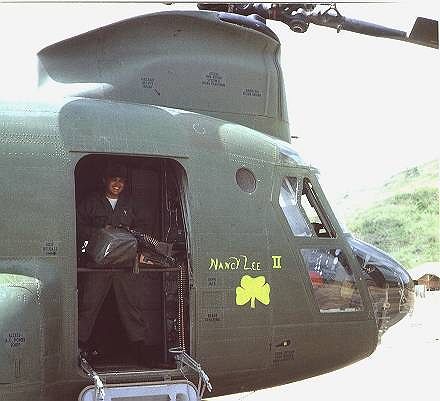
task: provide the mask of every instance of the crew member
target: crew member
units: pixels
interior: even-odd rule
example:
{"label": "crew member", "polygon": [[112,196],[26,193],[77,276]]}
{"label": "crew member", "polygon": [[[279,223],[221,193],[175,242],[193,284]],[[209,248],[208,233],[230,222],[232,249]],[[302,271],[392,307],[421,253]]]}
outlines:
{"label": "crew member", "polygon": [[[94,325],[102,305],[112,286],[114,291],[120,317],[133,348],[139,358],[145,360],[147,351],[145,344],[148,329],[142,315],[142,282],[137,275],[126,272],[100,272],[85,273],[82,283],[82,296],[79,302],[78,333],[79,343],[81,350],[87,350]],[[104,185],[102,191],[91,194],[78,208],[77,218],[79,245],[89,240],[100,228],[117,227],[121,225],[132,228],[142,232],[146,232],[146,222],[142,220],[136,210],[131,199],[124,190],[127,182],[127,168],[121,164],[109,163],[103,175],[102,181]]]}

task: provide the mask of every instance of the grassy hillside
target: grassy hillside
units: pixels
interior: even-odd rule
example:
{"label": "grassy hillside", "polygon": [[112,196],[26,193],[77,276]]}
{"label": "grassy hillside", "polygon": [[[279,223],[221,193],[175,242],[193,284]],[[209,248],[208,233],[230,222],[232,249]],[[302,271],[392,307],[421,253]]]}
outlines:
{"label": "grassy hillside", "polygon": [[439,214],[439,164],[437,160],[407,170],[392,177],[382,186],[345,195],[339,202],[339,208],[346,210],[346,223],[351,232],[356,236],[384,250],[395,258],[406,267],[410,268],[426,262],[438,262],[440,258],[440,248],[439,237],[440,233]]}

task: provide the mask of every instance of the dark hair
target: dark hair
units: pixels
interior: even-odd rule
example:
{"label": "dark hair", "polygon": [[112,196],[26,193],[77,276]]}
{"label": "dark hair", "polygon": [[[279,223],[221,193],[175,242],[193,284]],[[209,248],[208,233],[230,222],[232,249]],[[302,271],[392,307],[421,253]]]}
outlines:
{"label": "dark hair", "polygon": [[124,165],[117,163],[110,163],[112,162],[108,163],[105,169],[103,174],[103,178],[113,177],[119,177],[124,179],[128,179],[128,174],[127,169]]}

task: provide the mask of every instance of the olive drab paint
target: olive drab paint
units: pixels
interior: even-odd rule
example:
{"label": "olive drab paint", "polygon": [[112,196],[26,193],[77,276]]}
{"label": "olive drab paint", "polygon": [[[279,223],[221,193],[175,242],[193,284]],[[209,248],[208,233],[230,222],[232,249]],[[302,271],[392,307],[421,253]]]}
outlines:
{"label": "olive drab paint", "polygon": [[[74,82],[89,83],[85,88],[79,87],[81,97],[100,98],[137,103],[165,106],[195,112],[238,123],[290,142],[290,135],[283,81],[279,58],[280,43],[276,36],[269,36],[229,23],[222,23],[215,12],[189,12],[167,12],[141,16],[130,20],[98,29],[50,46],[39,52],[40,73],[39,80],[41,89]],[[72,89],[71,96],[78,95],[78,89]],[[130,63],[129,70],[118,67]]]}
{"label": "olive drab paint", "polygon": [[[2,238],[0,242],[0,399],[10,401],[72,401],[108,390],[108,396],[134,394],[148,397],[190,386],[193,397],[202,398],[186,380],[201,381],[209,388],[208,376],[214,386],[212,396],[260,389],[295,381],[340,368],[370,355],[375,350],[380,334],[409,313],[413,302],[412,281],[402,267],[388,255],[344,232],[325,197],[314,168],[304,163],[291,144],[282,74],[279,61],[280,41],[261,19],[281,15],[256,7],[260,17],[239,15],[241,5],[229,5],[233,13],[212,11],[168,12],[141,16],[105,26],[47,47],[39,52],[39,98],[25,101],[0,103],[0,193]],[[179,279],[179,308],[180,340],[188,354],[163,351],[169,356],[178,355],[181,365],[177,366],[92,372],[79,366],[76,219],[76,172],[89,159],[115,158],[158,166],[172,165],[176,181],[176,196],[182,212],[182,224],[174,234],[185,246],[185,266]],[[306,11],[275,6],[274,10],[291,13],[286,20],[295,31],[306,28],[306,18],[319,25],[323,18]],[[306,200],[317,213],[316,222],[304,212]],[[70,96],[54,98],[52,89],[62,89]],[[163,241],[172,225],[163,218]],[[159,327],[167,327],[168,321],[160,321]],[[162,175],[161,185],[170,182]]]}

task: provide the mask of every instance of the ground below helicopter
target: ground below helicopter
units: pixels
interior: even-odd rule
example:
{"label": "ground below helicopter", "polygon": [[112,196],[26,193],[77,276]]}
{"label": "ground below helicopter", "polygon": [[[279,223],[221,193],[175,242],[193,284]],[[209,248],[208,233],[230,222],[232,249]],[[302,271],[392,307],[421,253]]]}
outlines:
{"label": "ground below helicopter", "polygon": [[438,364],[440,360],[440,320],[438,316],[440,308],[440,291],[429,291],[424,298],[416,298],[414,312],[386,332],[376,350],[370,357],[345,368],[323,375],[298,382],[250,393],[242,393],[228,396],[212,398],[208,401],[263,401],[267,400],[288,401],[295,399],[352,401],[354,396],[357,401],[370,401],[374,399],[393,399],[401,401],[419,400],[435,398],[438,391]]}

